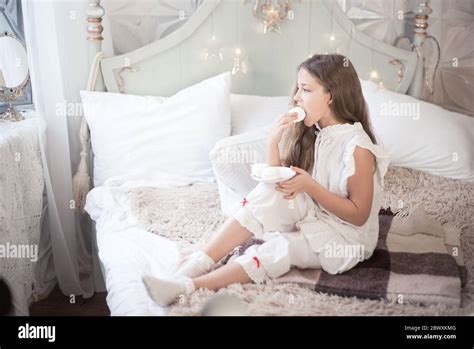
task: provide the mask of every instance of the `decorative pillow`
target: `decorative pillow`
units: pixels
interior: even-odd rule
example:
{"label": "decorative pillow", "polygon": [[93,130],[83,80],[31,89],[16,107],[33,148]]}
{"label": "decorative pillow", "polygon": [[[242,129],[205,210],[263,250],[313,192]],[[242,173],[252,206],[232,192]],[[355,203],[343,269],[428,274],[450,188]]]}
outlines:
{"label": "decorative pillow", "polygon": [[240,134],[273,123],[279,118],[288,110],[289,100],[289,96],[282,96],[270,97],[250,95],[231,94],[230,99],[232,119],[232,135]]}
{"label": "decorative pillow", "polygon": [[262,127],[240,134],[225,138],[217,142],[210,153],[210,158],[218,185],[222,211],[228,215],[232,215],[238,207],[243,195],[247,193],[258,184],[250,175],[252,164],[265,161],[265,151],[267,138],[270,131],[270,126]]}
{"label": "decorative pillow", "polygon": [[231,127],[230,115],[230,92],[231,76],[230,72],[226,72],[186,88],[171,97],[141,96],[102,92],[81,91],[85,119],[90,127],[92,147],[94,155],[94,186],[102,185],[109,177],[117,176],[160,181],[163,185],[170,186],[187,185],[196,182],[209,182],[215,180],[208,156],[210,150],[219,139],[229,136]]}
{"label": "decorative pillow", "polygon": [[427,172],[436,175],[457,179],[474,180],[473,162],[474,158],[474,118],[458,113],[449,111],[430,103],[422,101],[410,96],[397,93],[380,87],[372,81],[361,80],[363,92],[368,105],[372,127],[377,139],[390,156],[391,161],[390,165],[410,168]]}

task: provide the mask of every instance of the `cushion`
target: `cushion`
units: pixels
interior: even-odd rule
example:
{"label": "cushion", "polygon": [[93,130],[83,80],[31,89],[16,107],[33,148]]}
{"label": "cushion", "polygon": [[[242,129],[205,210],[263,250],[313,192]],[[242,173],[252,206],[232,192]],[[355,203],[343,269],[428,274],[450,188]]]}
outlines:
{"label": "cushion", "polygon": [[230,135],[230,92],[231,76],[230,72],[225,72],[182,90],[171,97],[141,96],[102,92],[81,91],[85,119],[90,127],[92,147],[94,155],[94,183],[97,187],[113,176],[146,178],[150,180],[156,179],[166,186],[185,185],[200,181],[209,182],[215,180],[208,156],[209,152],[218,140]]}
{"label": "cushion", "polygon": [[270,126],[257,128],[247,132],[222,139],[217,142],[210,153],[210,158],[219,187],[221,202],[221,208],[226,214],[230,215],[234,210],[234,204],[240,201],[241,195],[250,191],[258,183],[250,176],[251,170],[251,165],[255,163],[264,162],[265,158],[266,139],[270,131]]}
{"label": "cushion", "polygon": [[250,95],[231,94],[230,99],[232,119],[232,135],[240,134],[273,123],[279,118],[288,110],[289,100],[289,96],[282,96],[270,97]]}
{"label": "cushion", "polygon": [[380,87],[372,81],[361,80],[363,92],[368,105],[373,130],[377,139],[390,156],[391,161],[390,165],[410,168],[427,172],[431,174],[456,179],[474,180],[473,162],[474,156],[473,150],[474,128],[474,118],[458,113],[449,111],[430,103],[422,101],[410,96],[397,93]]}

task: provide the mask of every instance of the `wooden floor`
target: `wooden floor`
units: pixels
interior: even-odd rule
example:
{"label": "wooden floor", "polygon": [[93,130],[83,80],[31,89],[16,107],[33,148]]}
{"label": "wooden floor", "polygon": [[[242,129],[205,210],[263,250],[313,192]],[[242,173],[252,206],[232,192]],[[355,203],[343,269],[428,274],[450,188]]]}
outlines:
{"label": "wooden floor", "polygon": [[84,299],[80,296],[75,297],[75,303],[70,303],[70,297],[63,295],[57,285],[46,299],[33,303],[30,309],[30,315],[33,316],[109,316],[110,312],[106,303],[106,292],[99,293],[95,293],[93,297],[86,299]]}

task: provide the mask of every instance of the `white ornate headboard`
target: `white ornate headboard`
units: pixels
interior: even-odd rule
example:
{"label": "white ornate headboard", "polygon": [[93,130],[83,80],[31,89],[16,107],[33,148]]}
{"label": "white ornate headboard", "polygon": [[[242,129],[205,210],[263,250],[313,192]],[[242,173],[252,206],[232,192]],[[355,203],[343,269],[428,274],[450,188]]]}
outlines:
{"label": "white ornate headboard", "polygon": [[[221,72],[231,70],[236,47],[240,48],[248,66],[248,73],[233,76],[232,92],[236,93],[269,96],[289,95],[295,81],[297,65],[313,53],[338,52],[350,58],[361,78],[368,79],[372,71],[376,70],[385,87],[401,93],[407,93],[411,84],[410,94],[419,97],[423,76],[420,72],[419,60],[415,52],[403,50],[373,39],[356,28],[334,0],[304,0],[293,3],[294,20],[286,20],[282,26],[281,34],[271,33],[264,34],[261,25],[253,16],[251,5],[235,0],[205,0],[188,21],[180,28],[164,38],[123,55],[103,58],[101,62],[101,71],[96,89],[140,95],[154,95],[169,96],[184,88]],[[89,0],[88,26],[91,59],[101,50],[102,30],[101,21],[105,11],[100,5],[100,0]],[[213,34],[222,42],[223,60],[206,61],[203,56],[206,44]],[[331,34],[335,40],[330,40]]]}

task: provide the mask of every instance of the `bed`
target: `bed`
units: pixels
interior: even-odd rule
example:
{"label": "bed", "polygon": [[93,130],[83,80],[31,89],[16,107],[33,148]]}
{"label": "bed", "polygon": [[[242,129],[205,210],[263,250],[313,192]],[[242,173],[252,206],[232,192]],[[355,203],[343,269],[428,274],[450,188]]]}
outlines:
{"label": "bed", "polygon": [[[356,29],[338,6],[331,0],[304,1],[295,6],[295,15],[302,19],[286,23],[281,35],[255,35],[255,19],[249,9],[235,1],[204,1],[191,18],[179,29],[161,40],[119,56],[107,57],[101,52],[103,10],[99,0],[91,0],[88,12],[88,29],[91,52],[91,72],[88,90],[107,91],[116,99],[118,94],[130,97],[138,106],[141,96],[173,96],[182,90],[230,70],[232,59],[214,59],[211,64],[201,58],[213,48],[202,46],[216,32],[223,42],[234,43],[247,51],[248,73],[232,75],[231,95],[234,99],[234,109],[242,96],[260,96],[269,105],[286,103],[280,97],[289,95],[296,65],[313,52],[338,52],[350,58],[362,79],[369,78],[375,69],[382,78],[383,88],[394,95],[385,96],[370,82],[363,83],[364,95],[387,101],[407,93],[418,97],[423,85],[422,54],[397,48],[375,40]],[[148,295],[141,280],[143,274],[164,274],[172,272],[183,256],[204,243],[239,203],[242,198],[255,184],[248,174],[251,163],[263,161],[265,136],[269,128],[240,125],[246,132],[217,137],[209,154],[215,179],[204,176],[199,180],[170,185],[150,176],[114,177],[98,181],[93,169],[95,188],[87,194],[86,210],[95,223],[96,262],[100,264],[108,291],[107,302],[112,315],[198,315],[214,292],[200,290],[187,299],[167,308],[156,305]],[[432,234],[432,242],[441,240],[441,248],[457,248],[450,275],[438,275],[431,281],[448,280],[446,290],[440,290],[439,297],[415,297],[416,290],[404,293],[414,296],[403,298],[404,292],[388,292],[372,297],[352,297],[359,294],[335,292],[334,284],[321,284],[322,276],[295,275],[264,285],[233,285],[221,290],[217,294],[230,294],[245,304],[247,313],[253,315],[410,315],[468,314],[473,312],[473,224],[471,216],[473,191],[471,167],[463,172],[455,169],[453,173],[424,171],[425,162],[419,168],[400,162],[390,168],[386,181],[386,196],[383,208],[398,213],[397,220],[417,215],[439,235]],[[88,156],[89,126],[91,130],[93,155],[98,156],[100,143],[94,141],[98,136],[90,116],[80,129],[83,147],[77,178],[87,178],[87,166],[94,163]],[[229,149],[236,155],[253,155],[229,166],[218,158]],[[417,19],[418,45],[422,43],[427,15],[422,13]],[[460,143],[463,150],[472,148],[471,141],[466,143]],[[222,52],[235,60],[235,54],[224,48]],[[472,120],[463,119],[463,125],[472,126]],[[119,161],[127,154],[121,154],[113,160]],[[456,166],[462,166],[462,161],[455,161]],[[337,36],[337,45],[331,38]]]}

